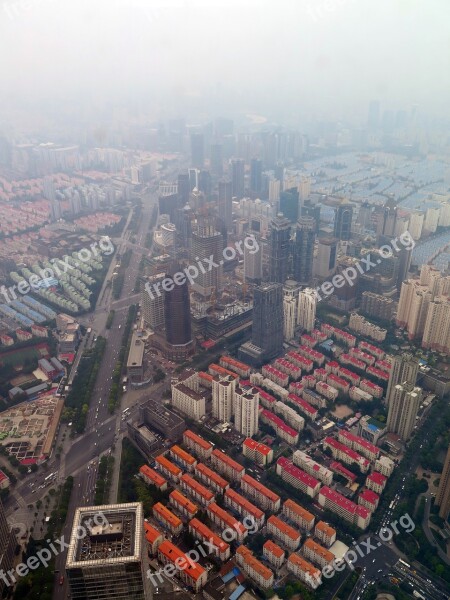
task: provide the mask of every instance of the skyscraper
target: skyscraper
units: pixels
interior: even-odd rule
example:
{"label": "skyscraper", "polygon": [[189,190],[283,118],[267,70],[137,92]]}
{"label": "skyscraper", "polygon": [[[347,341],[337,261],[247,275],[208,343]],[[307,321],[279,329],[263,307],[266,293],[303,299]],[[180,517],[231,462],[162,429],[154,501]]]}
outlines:
{"label": "skyscraper", "polygon": [[303,216],[298,219],[295,235],[293,243],[293,279],[303,285],[311,284],[312,279],[315,236],[316,225],[314,217]]}
{"label": "skyscraper", "polygon": [[[190,299],[188,282],[185,279],[184,283],[176,285],[170,291],[166,291],[164,295],[164,305],[166,338],[169,352],[174,356],[179,354],[180,358],[188,354],[193,348],[193,344],[191,328],[190,305]],[[180,266],[174,264],[167,275],[171,277],[180,271]]]}
{"label": "skyscraper", "polygon": [[148,278],[141,293],[142,316],[145,323],[153,329],[159,328],[165,326],[164,305],[164,297],[165,293],[161,286],[162,282],[165,278],[165,273],[159,273]]}
{"label": "skyscraper", "polygon": [[416,384],[419,365],[418,361],[410,354],[402,354],[394,356],[394,358],[389,379],[386,395],[387,402],[390,403],[390,396],[395,386],[406,382],[414,386]]}
{"label": "skyscraper", "polygon": [[232,192],[232,196],[237,198],[239,200],[243,198],[245,194],[245,164],[243,159],[231,159],[231,170]]}
{"label": "skyscraper", "polygon": [[[223,257],[223,235],[216,230],[213,220],[202,218],[193,229],[192,238],[191,256],[192,260],[203,265],[203,269],[199,268],[199,273],[192,286],[193,290],[205,299],[210,298],[213,293],[216,293],[222,289]],[[217,266],[209,266],[205,259],[212,259]]]}
{"label": "skyscraper", "polygon": [[196,168],[202,169],[204,165],[204,146],[205,144],[204,139],[204,135],[201,133],[192,133],[190,138],[191,144],[191,165]]}
{"label": "skyscraper", "polygon": [[324,280],[334,274],[336,268],[337,248],[337,240],[334,238],[320,238],[318,242],[318,250],[317,261],[315,271],[316,276]]}
{"label": "skyscraper", "polygon": [[310,332],[314,329],[316,313],[317,297],[315,290],[311,288],[306,288],[299,293],[298,304],[297,325],[305,331]]}
{"label": "skyscraper", "polygon": [[227,227],[227,230],[230,230],[232,225],[232,185],[231,181],[227,180],[221,180],[218,184],[218,215],[219,217]]}
{"label": "skyscraper", "polygon": [[187,173],[178,174],[177,183],[178,207],[184,207],[188,203],[190,191],[189,174]]}
{"label": "skyscraper", "polygon": [[422,346],[442,353],[450,354],[450,302],[448,296],[435,297],[429,305],[423,335]]}
{"label": "skyscraper", "polygon": [[259,396],[259,392],[256,388],[244,389],[237,386],[234,396],[234,426],[236,430],[246,437],[251,437],[258,432]]}
{"label": "skyscraper", "polygon": [[[102,597],[114,600],[149,600],[152,596],[150,582],[147,577],[148,563],[148,552],[143,529],[144,516],[142,503],[138,502],[77,508],[75,514],[66,563],[66,570],[72,600],[97,600]],[[86,535],[80,539],[79,530],[86,530]]]}
{"label": "skyscraper", "polygon": [[256,158],[252,158],[250,166],[250,189],[253,193],[258,194],[262,191],[262,161]]}
{"label": "skyscraper", "polygon": [[387,430],[397,434],[400,438],[406,442],[409,438],[414,428],[416,422],[416,418],[422,397],[422,391],[420,387],[416,387],[412,384],[405,382],[403,384],[399,384],[391,388],[387,421]]}
{"label": "skyscraper", "polygon": [[216,177],[220,178],[223,174],[223,148],[222,144],[215,144],[211,145],[210,155],[211,157],[210,161],[210,165],[211,173]]}
{"label": "skyscraper", "polygon": [[435,500],[435,504],[440,507],[439,516],[446,520],[450,513],[450,446],[449,446],[444,464],[443,470],[441,475],[438,489]]}
{"label": "skyscraper", "polygon": [[340,240],[345,241],[350,240],[351,236],[351,230],[353,211],[353,205],[347,202],[342,202],[337,208],[335,212],[334,231],[334,237]]}
{"label": "skyscraper", "polygon": [[[2,502],[0,500],[0,568],[2,573],[6,573],[12,568],[14,557],[14,553],[16,546],[16,539],[14,534],[8,524]],[[2,596],[7,583],[0,577],[0,595]]]}
{"label": "skyscraper", "polygon": [[290,246],[291,225],[289,221],[280,212],[271,222],[269,226],[269,281],[273,282],[284,283],[288,277],[289,272]]}
{"label": "skyscraper", "polygon": [[283,348],[283,287],[279,284],[270,283],[255,287],[254,293],[252,342],[263,350],[265,356],[269,360],[281,353]]}
{"label": "skyscraper", "polygon": [[299,193],[297,188],[291,188],[280,192],[279,204],[280,211],[291,223],[295,223],[297,221],[299,212]]}
{"label": "skyscraper", "polygon": [[258,249],[255,253],[255,248],[247,248],[244,244],[244,277],[246,282],[255,283],[260,283],[262,279],[262,258],[263,252],[259,237],[255,236],[258,240]]}
{"label": "skyscraper", "polygon": [[212,380],[212,416],[222,422],[230,422],[234,409],[234,401],[236,386],[236,378],[230,375],[215,375]]}

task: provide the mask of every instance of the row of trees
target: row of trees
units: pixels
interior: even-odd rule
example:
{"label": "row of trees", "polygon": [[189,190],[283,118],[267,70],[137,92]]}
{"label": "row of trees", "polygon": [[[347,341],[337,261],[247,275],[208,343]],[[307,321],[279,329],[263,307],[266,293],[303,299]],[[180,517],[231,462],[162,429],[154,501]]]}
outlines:
{"label": "row of trees", "polygon": [[131,305],[128,310],[127,318],[123,333],[121,346],[114,370],[112,374],[112,383],[109,396],[108,405],[108,410],[112,413],[118,405],[122,394],[121,377],[124,363],[128,348],[128,343],[131,329],[136,317],[137,309],[137,305]]}

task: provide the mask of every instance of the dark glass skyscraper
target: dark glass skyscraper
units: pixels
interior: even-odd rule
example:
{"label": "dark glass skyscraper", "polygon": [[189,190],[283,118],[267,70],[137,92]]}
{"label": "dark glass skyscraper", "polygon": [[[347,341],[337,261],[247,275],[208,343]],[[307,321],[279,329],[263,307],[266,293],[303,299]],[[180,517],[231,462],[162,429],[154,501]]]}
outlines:
{"label": "dark glass skyscraper", "polygon": [[[173,290],[165,292],[165,319],[166,339],[168,344],[172,346],[186,346],[192,343],[191,321],[190,314],[190,299],[188,282],[186,281],[180,285],[174,285]],[[178,264],[173,264],[168,273],[168,277],[173,277],[176,273],[181,272],[181,268]]]}
{"label": "dark glass skyscraper", "polygon": [[178,175],[177,185],[178,201],[178,207],[183,207],[189,202],[190,186],[189,177],[188,173],[183,173]]}
{"label": "dark glass skyscraper", "polygon": [[[5,573],[12,568],[16,543],[15,536],[8,524],[3,505],[0,500],[0,569]],[[6,582],[2,579],[0,579],[0,597],[3,596],[4,589],[6,586]]]}
{"label": "dark glass skyscraper", "polygon": [[283,352],[283,287],[279,284],[268,283],[255,287],[254,292],[253,318],[252,337],[252,343],[263,350],[264,360],[270,360]]}
{"label": "dark glass skyscraper", "polygon": [[294,280],[301,284],[310,284],[312,280],[314,250],[316,223],[314,217],[300,217],[298,221],[295,236],[293,243],[293,276]]}
{"label": "dark glass skyscraper", "polygon": [[349,241],[351,237],[351,228],[353,212],[353,205],[347,203],[343,203],[338,206],[335,213],[334,230],[334,237],[340,240],[345,241]]}
{"label": "dark glass skyscraper", "polygon": [[226,226],[228,231],[231,227],[232,223],[232,185],[231,181],[225,180],[221,180],[218,184],[218,215],[221,220]]}
{"label": "dark glass skyscraper", "polygon": [[250,190],[255,193],[258,194],[262,191],[262,162],[260,159],[252,158],[250,166]]}
{"label": "dark glass skyscraper", "polygon": [[269,281],[280,283],[284,283],[288,277],[289,273],[290,245],[290,240],[291,228],[290,221],[284,217],[280,212],[271,222],[269,228]]}
{"label": "dark glass skyscraper", "polygon": [[297,221],[299,208],[299,193],[297,188],[291,188],[280,193],[280,210],[283,214],[291,223],[295,223]]}
{"label": "dark glass skyscraper", "polygon": [[232,191],[232,196],[237,197],[239,200],[243,198],[245,193],[245,164],[243,159],[231,159],[231,169]]}

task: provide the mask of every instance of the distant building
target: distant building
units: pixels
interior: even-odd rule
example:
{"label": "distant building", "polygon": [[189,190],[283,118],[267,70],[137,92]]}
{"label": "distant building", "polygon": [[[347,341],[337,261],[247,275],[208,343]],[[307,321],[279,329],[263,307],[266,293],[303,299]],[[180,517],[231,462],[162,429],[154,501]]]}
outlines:
{"label": "distant building", "polygon": [[139,410],[139,414],[142,422],[153,428],[157,431],[161,433],[167,438],[173,441],[177,441],[181,439],[183,433],[186,428],[184,419],[183,419],[167,408],[163,406],[155,399],[148,399],[145,403],[140,405]]}
{"label": "distant building", "polygon": [[316,223],[313,217],[303,216],[298,219],[295,235],[293,243],[293,279],[303,285],[310,285],[312,281],[313,269],[314,246],[316,233]]}
{"label": "distant building", "polygon": [[291,227],[289,219],[285,218],[281,212],[270,223],[268,236],[269,242],[269,281],[272,282],[284,283],[288,277],[289,271],[290,247],[290,241]]}
{"label": "distant building", "polygon": [[435,500],[436,505],[440,507],[439,516],[446,520],[450,513],[450,446],[449,446],[441,475],[438,489]]}
{"label": "distant building", "polygon": [[416,423],[416,418],[422,398],[422,389],[406,382],[405,383],[396,385],[391,391],[389,399],[389,408],[387,420],[387,430],[400,436],[405,442],[409,440]]}

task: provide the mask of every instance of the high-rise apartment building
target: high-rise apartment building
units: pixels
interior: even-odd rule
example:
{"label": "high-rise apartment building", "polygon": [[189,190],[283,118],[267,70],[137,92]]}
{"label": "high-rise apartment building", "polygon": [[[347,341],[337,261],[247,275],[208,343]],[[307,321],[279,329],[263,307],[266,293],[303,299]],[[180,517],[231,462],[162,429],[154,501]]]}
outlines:
{"label": "high-rise apartment building", "polygon": [[438,489],[435,500],[435,504],[440,507],[439,516],[446,520],[450,513],[450,446],[449,446],[444,464],[443,470],[441,475]]}
{"label": "high-rise apartment building", "polygon": [[312,280],[316,223],[313,217],[303,216],[298,219],[295,235],[293,243],[293,276],[294,280],[304,285],[310,284]]}
{"label": "high-rise apartment building", "polygon": [[416,387],[412,384],[406,382],[398,385],[391,389],[389,401],[389,408],[387,420],[387,430],[397,434],[400,438],[406,442],[410,437],[416,423],[416,418],[422,397],[422,391],[420,387]]}
{"label": "high-rise apartment building", "polygon": [[218,215],[225,225],[228,231],[230,230],[232,225],[232,185],[231,181],[227,180],[221,180],[218,184]]}
{"label": "high-rise apartment building", "polygon": [[425,322],[427,317],[429,304],[433,296],[426,285],[421,285],[419,281],[410,279],[403,282],[401,288],[401,292],[397,311],[396,322],[397,326],[407,329],[409,339],[413,339],[417,337],[422,337],[425,327]]}
{"label": "high-rise apartment building", "polygon": [[230,422],[233,413],[235,392],[236,388],[236,378],[230,375],[215,375],[212,380],[212,416],[222,422]]}
{"label": "high-rise apartment building", "polygon": [[[76,509],[66,563],[66,570],[72,600],[97,600],[102,597],[112,600],[149,600],[152,596],[150,582],[147,577],[148,563],[148,552],[143,529],[144,517],[142,503],[124,503],[80,508]],[[88,534],[80,539],[78,532],[82,527]]]}
{"label": "high-rise apartment building", "polygon": [[[199,261],[204,265],[204,269],[199,269],[199,273],[192,286],[193,290],[205,299],[209,299],[213,293],[216,293],[222,289],[223,257],[223,235],[216,230],[213,220],[207,219],[200,219],[194,228],[192,234],[191,257],[194,264]],[[212,259],[217,266],[209,267],[205,259]]]}
{"label": "high-rise apartment building", "polygon": [[237,387],[235,391],[234,400],[234,426],[236,430],[247,437],[251,437],[258,432],[259,399],[259,393],[256,388],[246,389]]}
{"label": "high-rise apartment building", "polygon": [[287,296],[285,296],[283,300],[284,326],[283,330],[284,332],[284,337],[285,341],[289,341],[295,338],[294,336],[297,319],[297,302],[295,298]]}
{"label": "high-rise apartment building", "polygon": [[306,288],[299,293],[298,302],[297,325],[307,332],[311,332],[314,329],[315,323],[317,300],[316,290],[310,288]]}
{"label": "high-rise apartment building", "polygon": [[284,217],[280,212],[271,222],[269,226],[269,282],[283,283],[287,280],[289,272],[290,246],[290,238],[291,230],[290,221]]}
{"label": "high-rise apartment building", "polygon": [[422,342],[422,346],[441,353],[450,354],[450,301],[448,296],[435,297],[435,299],[429,303],[424,329]]}
{"label": "high-rise apartment building", "polygon": [[232,196],[237,198],[239,200],[243,198],[245,194],[245,163],[243,159],[232,159],[230,164],[231,166],[232,195]]}
{"label": "high-rise apartment building", "polygon": [[351,236],[351,231],[353,212],[353,205],[347,202],[342,202],[337,208],[335,213],[334,230],[334,237],[340,240],[345,241],[350,240]]}
{"label": "high-rise apartment building", "polygon": [[391,370],[386,394],[386,398],[388,403],[390,402],[390,396],[393,389],[399,384],[406,382],[410,385],[415,386],[417,379],[419,365],[417,360],[410,354],[401,354],[394,356],[393,362]]}

